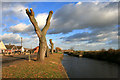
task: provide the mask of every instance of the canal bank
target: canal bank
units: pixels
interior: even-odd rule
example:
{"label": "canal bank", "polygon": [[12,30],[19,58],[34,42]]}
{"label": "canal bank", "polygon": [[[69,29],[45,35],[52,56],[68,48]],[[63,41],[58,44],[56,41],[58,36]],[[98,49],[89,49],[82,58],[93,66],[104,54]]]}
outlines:
{"label": "canal bank", "polygon": [[76,51],[68,52],[64,52],[64,54],[67,54],[71,56],[80,57],[90,58],[93,59],[106,61],[114,63],[120,64],[120,49],[115,50],[113,49],[108,49],[110,50],[105,51],[107,50],[93,51]]}
{"label": "canal bank", "polygon": [[102,61],[86,58],[81,58],[70,56],[66,54],[64,54],[63,58],[62,63],[64,67],[65,68],[69,78],[118,78],[118,74],[120,69],[120,66],[118,64],[106,62],[107,61]]}

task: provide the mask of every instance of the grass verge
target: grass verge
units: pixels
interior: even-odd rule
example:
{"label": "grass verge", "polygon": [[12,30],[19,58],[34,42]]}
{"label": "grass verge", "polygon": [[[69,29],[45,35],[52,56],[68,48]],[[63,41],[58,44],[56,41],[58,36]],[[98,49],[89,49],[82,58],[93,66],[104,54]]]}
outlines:
{"label": "grass verge", "polygon": [[[63,56],[63,54],[59,54],[55,53],[51,55],[47,58],[46,57],[43,63],[42,63],[35,61],[31,60],[30,63],[28,60],[18,61],[14,62],[14,64],[7,66],[2,67],[2,78],[68,78],[68,77],[66,73],[64,68],[61,63],[61,59]],[[36,58],[33,59],[36,60]]]}

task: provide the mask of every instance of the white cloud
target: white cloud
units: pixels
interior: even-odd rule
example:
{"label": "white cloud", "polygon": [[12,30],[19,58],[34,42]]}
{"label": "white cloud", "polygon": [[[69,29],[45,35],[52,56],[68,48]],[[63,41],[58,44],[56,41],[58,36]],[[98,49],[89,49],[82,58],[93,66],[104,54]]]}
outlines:
{"label": "white cloud", "polygon": [[[50,33],[64,33],[68,33],[75,29],[84,29],[89,28],[88,30],[92,31],[92,33],[90,35],[84,34],[83,33],[81,37],[81,34],[71,35],[75,37],[69,37],[64,43],[63,40],[55,39],[58,38],[53,35],[54,39],[55,46],[62,47],[63,49],[68,48],[69,48],[74,45],[75,49],[83,49],[83,50],[87,49],[91,50],[105,48],[105,47],[107,48],[111,47],[112,45],[113,47],[115,46],[113,43],[114,41],[116,44],[117,38],[117,32],[115,31],[113,31],[113,29],[117,23],[117,16],[118,18],[117,9],[117,5],[114,3],[89,3],[79,2],[75,5],[73,4],[69,4],[64,6],[60,9],[55,12],[53,17],[51,21],[51,27],[49,28],[55,29]],[[27,34],[32,32],[36,32],[34,30],[34,28],[31,23],[29,24],[19,23],[19,24],[12,26],[10,26],[9,31],[10,31],[14,33],[7,34],[5,34],[1,36],[5,42],[9,43],[10,41],[16,43],[20,43],[20,35],[16,34],[12,34],[15,33],[22,33]],[[31,48],[30,47],[32,42],[34,47],[38,45],[38,40],[37,35],[33,35],[33,33],[31,38],[24,38],[24,46]],[[40,28],[43,28],[46,22],[46,21],[48,14],[46,13],[40,13],[35,17],[37,21]],[[111,46],[108,45],[104,42],[112,40],[110,41],[113,41],[112,44]],[[10,10],[15,13],[16,13],[16,11],[14,10]],[[26,17],[25,16],[23,11],[22,13],[24,16],[22,17]],[[17,12],[22,11],[19,9]],[[91,43],[86,43],[86,41],[90,42]],[[66,36],[63,34],[62,38],[63,37]],[[10,37],[5,37],[5,36],[9,36]],[[24,9],[25,8],[20,8],[22,9]],[[72,42],[69,41],[71,40]],[[16,15],[18,15],[17,13]]]}
{"label": "white cloud", "polygon": [[119,2],[120,0],[110,0],[110,2]]}
{"label": "white cloud", "polygon": [[11,33],[8,34],[6,33],[0,36],[2,40],[6,43],[19,43],[21,38],[19,34],[15,34]]}
{"label": "white cloud", "polygon": [[[3,16],[8,17],[14,16],[20,18],[20,19],[23,18],[27,17],[25,10],[27,7],[25,7],[25,6],[21,4],[7,3],[3,3],[3,4],[2,8],[3,6],[2,13],[3,11]],[[8,15],[8,13],[9,13],[9,14]]]}
{"label": "white cloud", "polygon": [[40,28],[42,29],[44,26],[45,25],[48,14],[46,13],[40,13],[42,14],[38,14],[36,17],[36,19]]}
{"label": "white cloud", "polygon": [[[21,43],[21,36],[18,34],[10,33],[6,33],[2,35],[0,35],[0,40],[2,40],[6,43],[11,43],[16,44],[17,43]],[[24,38],[23,36],[23,42],[29,42],[30,40],[30,38]]]}
{"label": "white cloud", "polygon": [[86,44],[86,46],[90,46],[95,47],[96,46],[105,45],[105,43],[89,43],[91,44]]}
{"label": "white cloud", "polygon": [[9,29],[13,32],[22,32],[29,27],[29,26],[23,23],[21,23],[14,26],[11,26]]}
{"label": "white cloud", "polygon": [[76,3],[76,5],[81,5],[82,3],[83,2],[80,2]]}
{"label": "white cloud", "polygon": [[[2,35],[0,35],[0,40],[2,40],[5,44],[9,44],[10,43],[16,45],[21,45],[21,36],[18,34],[10,33],[6,33]],[[27,48],[31,48],[31,43],[33,47],[37,46],[38,40],[37,38],[27,38],[29,37],[25,38],[23,37],[22,43],[23,41],[23,46]],[[35,44],[35,42],[36,42],[36,43]]]}
{"label": "white cloud", "polygon": [[99,1],[93,1],[94,4],[97,5],[99,4]]}
{"label": "white cloud", "polygon": [[19,33],[26,35],[31,35],[35,33],[34,28],[32,25],[32,24],[27,25],[23,23],[19,23],[19,24],[12,26],[8,27],[10,28],[5,30],[9,31],[7,32]]}
{"label": "white cloud", "polygon": [[83,29],[88,28],[93,29],[100,28],[100,29],[108,27],[110,28],[118,24],[118,12],[117,7],[118,9],[118,4],[116,3],[100,3],[96,5],[96,4],[88,2],[82,2],[82,4],[80,5],[69,4],[62,7],[61,9],[57,10],[53,17],[54,23],[50,26],[54,26],[54,31],[49,32],[52,33],[66,33],[70,32],[75,29]]}
{"label": "white cloud", "polygon": [[[8,31],[10,32],[17,33],[22,33],[27,34],[36,32],[34,30],[33,24],[32,26],[31,21],[29,25],[28,23],[28,25],[24,23],[20,23],[13,26],[10,26]],[[41,29],[45,26],[47,17],[48,17],[48,14],[46,13],[41,13],[39,14],[35,17],[39,27]]]}

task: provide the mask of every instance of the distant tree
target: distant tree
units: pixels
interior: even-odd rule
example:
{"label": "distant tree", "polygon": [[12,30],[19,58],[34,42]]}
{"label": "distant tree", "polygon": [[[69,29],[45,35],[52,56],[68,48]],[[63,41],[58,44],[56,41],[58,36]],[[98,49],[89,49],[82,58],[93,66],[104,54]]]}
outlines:
{"label": "distant tree", "polygon": [[57,52],[61,51],[62,49],[58,47],[56,47],[55,51],[56,49],[56,53]]}
{"label": "distant tree", "polygon": [[45,57],[48,57],[49,55],[49,47],[47,45],[47,51],[46,49]]}
{"label": "distant tree", "polygon": [[45,54],[47,50],[48,47],[47,46],[46,35],[47,31],[49,28],[50,24],[50,20],[52,16],[53,12],[54,11],[50,11],[48,16],[46,20],[46,23],[43,29],[41,31],[40,28],[38,26],[37,22],[35,18],[34,13],[32,9],[31,7],[29,12],[28,8],[27,7],[26,12],[30,20],[34,27],[34,29],[39,39],[39,50],[37,56],[37,60],[39,61],[43,61],[45,56]]}
{"label": "distant tree", "polygon": [[54,42],[53,44],[52,39],[49,39],[50,43],[51,51],[50,49],[51,53],[52,54],[53,54]]}
{"label": "distant tree", "polygon": [[103,52],[105,52],[107,50],[103,48],[103,49],[100,50]]}
{"label": "distant tree", "polygon": [[116,51],[117,52],[115,53],[120,55],[120,49],[117,49]]}
{"label": "distant tree", "polygon": [[112,53],[111,54],[115,53],[115,50],[111,48],[109,50],[108,48],[108,53]]}
{"label": "distant tree", "polygon": [[69,48],[72,50],[74,50],[74,47]]}

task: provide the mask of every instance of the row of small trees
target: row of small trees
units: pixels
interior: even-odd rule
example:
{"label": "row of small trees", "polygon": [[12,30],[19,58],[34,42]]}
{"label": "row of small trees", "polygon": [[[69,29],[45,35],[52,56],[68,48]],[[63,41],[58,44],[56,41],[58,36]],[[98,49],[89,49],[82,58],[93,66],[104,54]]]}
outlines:
{"label": "row of small trees", "polygon": [[96,59],[109,61],[113,62],[120,63],[120,49],[118,49],[116,50],[111,48],[107,50],[103,49],[99,51],[90,51],[84,52],[83,57],[86,57]]}
{"label": "row of small trees", "polygon": [[120,49],[118,49],[116,50],[111,48],[107,50],[103,49],[102,49],[98,51],[79,51],[67,52],[63,52],[65,53],[72,56],[76,56],[79,57],[81,55],[84,57],[95,59],[108,61],[113,62],[120,64]]}
{"label": "row of small trees", "polygon": [[[37,56],[37,60],[42,62],[43,60],[44,62],[45,55],[47,57],[49,53],[49,50],[46,39],[46,34],[48,30],[50,25],[50,21],[53,13],[53,11],[50,11],[48,16],[46,20],[46,23],[43,29],[41,31],[40,28],[39,29],[38,24],[35,18],[35,15],[32,9],[33,8],[30,8],[30,12],[28,9],[27,7],[26,12],[30,20],[34,27],[34,29],[39,39],[39,50]],[[53,47],[54,45],[51,38],[50,41],[49,39],[51,46],[50,44],[51,48],[51,53],[53,53]]]}

